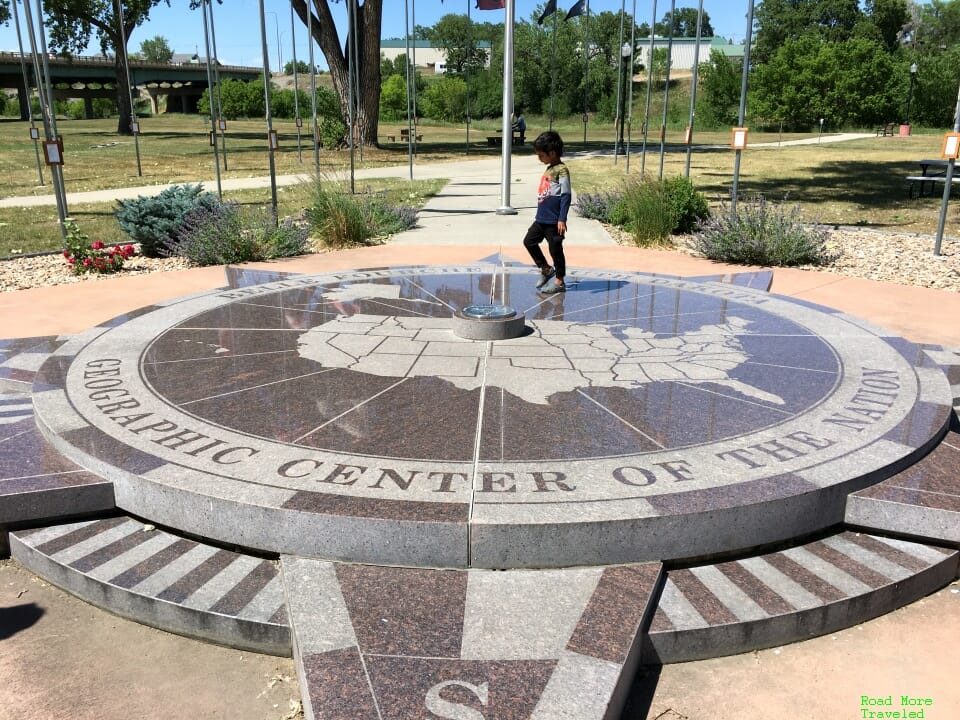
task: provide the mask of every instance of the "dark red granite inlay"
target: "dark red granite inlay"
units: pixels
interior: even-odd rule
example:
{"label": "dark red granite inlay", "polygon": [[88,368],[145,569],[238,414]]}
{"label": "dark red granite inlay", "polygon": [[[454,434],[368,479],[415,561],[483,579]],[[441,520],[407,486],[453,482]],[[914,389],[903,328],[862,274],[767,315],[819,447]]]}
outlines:
{"label": "dark red granite inlay", "polygon": [[143,531],[140,526],[135,526],[129,534],[113,542],[70,563],[70,567],[84,573],[88,572],[151,539],[151,533]]}
{"label": "dark red granite inlay", "polygon": [[855,497],[914,506],[951,512],[960,512],[960,496],[950,495],[907,488],[891,486],[882,483],[855,493]]}
{"label": "dark red granite inlay", "polygon": [[885,434],[882,439],[903,444],[911,448],[919,448],[929,441],[949,423],[953,411],[951,405],[933,403],[926,401],[918,400],[900,423]]}
{"label": "dark red granite inlay", "polygon": [[849,532],[842,534],[843,538],[900,566],[915,573],[924,570],[928,567],[928,563],[921,559],[887,544],[869,535]]}
{"label": "dark red granite inlay", "polygon": [[175,603],[182,602],[240,556],[226,550],[220,550],[167,588],[158,595],[158,599],[165,600]]}
{"label": "dark red granite inlay", "polygon": [[595,590],[582,615],[567,645],[568,650],[619,664],[624,663],[636,641],[643,619],[648,611],[651,597],[656,587],[662,567],[660,563],[647,563],[640,565],[614,567],[605,569]]}
{"label": "dark red granite inlay", "polygon": [[362,653],[456,658],[460,656],[466,598],[467,572],[461,571],[336,564],[336,573]]}
{"label": "dark red granite inlay", "polygon": [[655,613],[650,625],[649,631],[650,633],[670,631],[674,629],[674,625],[663,611],[658,608]]}
{"label": "dark red granite inlay", "polygon": [[806,544],[805,549],[857,579],[873,588],[878,588],[890,584],[892,580],[839,551],[820,542]]}
{"label": "dark red granite inlay", "polygon": [[920,461],[903,471],[884,481],[884,485],[956,495],[960,495],[960,448],[960,435],[951,431],[942,442]]}
{"label": "dark red granite inlay", "polygon": [[381,519],[432,522],[466,523],[469,513],[469,505],[462,503],[403,501],[345,496],[307,491],[298,491],[283,504],[283,508],[311,513],[376,518]]}
{"label": "dark red granite inlay", "polygon": [[379,720],[377,711],[358,650],[354,646],[324,653],[307,655],[301,659],[307,684],[306,692],[313,710],[313,717],[325,720]]}
{"label": "dark red granite inlay", "polygon": [[687,569],[671,571],[668,575],[676,587],[705,620],[711,625],[731,624],[739,622],[736,616],[732,614],[701,581]]}
{"label": "dark red granite inlay", "polygon": [[97,484],[111,485],[110,482],[84,471],[69,472],[21,478],[0,479],[0,496],[46,491]]}
{"label": "dark red granite inlay", "polygon": [[25,383],[32,383],[37,374],[36,371],[32,371],[18,368],[0,368],[0,378]]}
{"label": "dark red granite inlay", "polygon": [[528,720],[542,695],[557,662],[551,660],[529,661],[473,661],[370,656],[365,657],[371,682],[375,690],[383,720],[437,720],[444,717],[468,720],[483,718],[493,720]]}
{"label": "dark red granite inlay", "polygon": [[97,428],[92,426],[86,428],[64,432],[60,436],[70,444],[100,459],[120,467],[135,474],[142,474],[158,468],[166,464],[164,460],[127,445]]}
{"label": "dark red granite inlay", "polygon": [[728,562],[715,565],[715,567],[742,590],[767,613],[772,616],[787,614],[796,610],[781,597],[751,573],[738,562]]}
{"label": "dark red granite inlay", "polygon": [[216,603],[209,609],[213,612],[229,615],[235,615],[250,603],[254,598],[277,574],[277,567],[270,561],[265,560],[260,563]]}
{"label": "dark red granite inlay", "polygon": [[847,597],[844,593],[799,564],[781,553],[774,553],[763,557],[763,559],[810,592],[825,602],[834,602]]}
{"label": "dark red granite inlay", "polygon": [[91,523],[57,538],[45,542],[36,547],[37,552],[47,555],[52,555],[127,522],[127,517],[115,517]]}
{"label": "dark red granite inlay", "polygon": [[114,586],[130,589],[163,568],[195,547],[198,543],[185,539],[179,539],[170,545],[108,581]]}

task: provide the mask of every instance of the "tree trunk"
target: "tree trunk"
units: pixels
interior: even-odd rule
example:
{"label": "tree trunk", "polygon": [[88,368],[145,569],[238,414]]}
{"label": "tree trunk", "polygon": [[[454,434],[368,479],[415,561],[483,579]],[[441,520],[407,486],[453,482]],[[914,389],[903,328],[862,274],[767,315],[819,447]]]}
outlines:
{"label": "tree trunk", "polygon": [[[382,0],[366,0],[361,6],[358,0],[346,0],[344,7],[349,14],[351,4],[356,10],[356,31],[359,60],[359,87],[355,89],[358,109],[356,115],[357,140],[364,145],[377,146],[380,91],[380,35],[382,20]],[[312,0],[316,11],[312,21],[314,39],[320,47],[329,66],[334,88],[338,96],[344,122],[349,123],[349,69],[353,59],[347,55],[353,50],[340,39],[330,11],[329,0]],[[292,0],[294,9],[301,21],[307,25],[307,0]]]}
{"label": "tree trunk", "polygon": [[117,50],[115,55],[116,99],[119,117],[117,133],[123,135],[132,135],[131,121],[132,119],[132,109],[130,103],[130,95],[127,84],[126,70],[120,55],[121,50]]}

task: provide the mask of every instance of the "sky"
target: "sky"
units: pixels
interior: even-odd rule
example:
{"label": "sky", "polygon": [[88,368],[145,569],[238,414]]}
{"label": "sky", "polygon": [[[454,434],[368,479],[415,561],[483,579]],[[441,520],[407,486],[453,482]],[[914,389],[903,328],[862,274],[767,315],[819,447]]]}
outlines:
{"label": "sky", "polygon": [[[258,0],[223,0],[222,4],[214,3],[214,24],[219,59],[225,64],[259,67],[262,63]],[[128,46],[128,52],[136,52],[143,41],[159,35],[165,38],[175,52],[205,54],[202,15],[189,9],[189,0],[170,0],[170,6],[160,2],[151,12],[149,20],[134,31]],[[467,4],[471,3],[471,17],[478,22],[504,22],[505,11],[477,11],[473,0],[383,0],[382,37],[403,37],[405,33],[405,5],[410,11],[410,25],[432,26],[446,14],[467,14]],[[306,27],[296,19],[292,31],[290,5],[282,0],[264,0],[269,60],[272,72],[293,58],[294,49],[291,38],[296,39],[296,59],[306,61],[309,53]],[[704,0],[703,6],[717,35],[742,43],[745,36],[748,0]],[[18,52],[16,31],[12,19],[9,26],[0,26],[0,50]],[[528,19],[546,0],[515,0],[517,20]],[[591,13],[606,11],[620,12],[622,0],[590,0]],[[636,0],[638,24],[653,20],[653,0]],[[346,23],[345,3],[331,3],[332,12],[343,36]],[[670,7],[668,0],[658,0],[656,20],[661,20]],[[577,0],[558,0],[559,11],[565,13]],[[318,66],[327,67],[319,47],[314,46],[314,55]],[[698,0],[679,0],[675,6],[697,8]],[[85,54],[98,54],[99,48],[91,45]],[[631,11],[634,0],[625,0],[627,13]],[[29,52],[28,42],[23,29],[25,51]],[[22,24],[23,12],[21,4],[18,8]]]}

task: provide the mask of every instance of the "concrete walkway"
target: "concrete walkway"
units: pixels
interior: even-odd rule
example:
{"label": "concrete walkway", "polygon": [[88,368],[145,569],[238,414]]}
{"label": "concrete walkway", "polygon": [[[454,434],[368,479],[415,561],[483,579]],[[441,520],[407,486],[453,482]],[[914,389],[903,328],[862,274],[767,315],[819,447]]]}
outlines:
{"label": "concrete walkway", "polygon": [[[135,625],[73,600],[9,564],[0,567],[0,719],[97,718],[101,720],[172,718],[255,720],[289,718],[287,700],[297,696],[291,662],[205,645]],[[913,696],[931,699],[924,716],[929,720],[953,720],[960,705],[956,668],[960,666],[960,588],[956,583],[919,602],[860,626],[802,643],[738,656],[667,666],[638,680],[634,699],[624,717],[630,720],[762,720],[784,718],[845,720],[862,717],[861,697]],[[421,212],[421,226],[381,246],[340,251],[256,265],[265,269],[311,273],[353,268],[473,262],[501,251],[507,260],[530,262],[519,242],[532,214],[534,193],[541,165],[530,156],[514,156],[511,193],[517,216],[499,215],[499,159],[416,167],[415,176],[454,178]],[[224,285],[223,268],[194,269],[0,293],[0,336],[25,337],[78,332],[146,304]],[[850,312],[914,341],[960,347],[960,294],[856,279],[826,273],[776,269],[772,291]],[[611,268],[688,276],[744,270],[676,253],[618,246],[597,222],[571,218],[568,259],[572,277],[578,267]],[[34,602],[39,615],[28,622],[15,610]],[[405,165],[390,171],[406,177]]]}

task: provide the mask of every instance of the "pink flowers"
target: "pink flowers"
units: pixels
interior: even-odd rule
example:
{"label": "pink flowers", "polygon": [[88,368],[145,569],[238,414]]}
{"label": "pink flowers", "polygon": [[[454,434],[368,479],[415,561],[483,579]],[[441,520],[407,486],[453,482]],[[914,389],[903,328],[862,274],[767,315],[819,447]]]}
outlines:
{"label": "pink flowers", "polygon": [[135,255],[135,249],[131,244],[110,246],[99,240],[90,243],[87,235],[81,232],[74,222],[67,220],[67,235],[63,255],[74,274],[81,274],[89,272],[100,273],[114,273],[122,269],[124,261]]}

